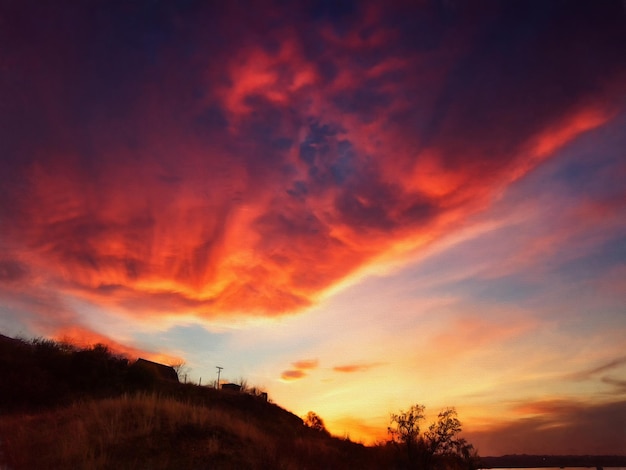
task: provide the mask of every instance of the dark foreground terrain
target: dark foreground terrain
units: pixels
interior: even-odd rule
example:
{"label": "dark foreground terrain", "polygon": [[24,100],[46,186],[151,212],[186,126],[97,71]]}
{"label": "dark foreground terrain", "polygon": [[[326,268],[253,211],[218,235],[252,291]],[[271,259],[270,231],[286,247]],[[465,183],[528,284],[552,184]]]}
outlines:
{"label": "dark foreground terrain", "polygon": [[481,457],[481,466],[484,468],[523,468],[570,467],[592,468],[595,467],[626,467],[626,456],[605,456],[583,455],[507,455],[496,457]]}
{"label": "dark foreground terrain", "polygon": [[373,448],[331,436],[325,431],[306,426],[300,418],[257,395],[233,392],[163,380],[155,370],[137,367],[134,362],[113,354],[104,346],[81,349],[47,340],[21,341],[0,335],[0,468],[17,469],[144,469],[301,468],[387,468],[393,465],[393,454],[383,448]]}

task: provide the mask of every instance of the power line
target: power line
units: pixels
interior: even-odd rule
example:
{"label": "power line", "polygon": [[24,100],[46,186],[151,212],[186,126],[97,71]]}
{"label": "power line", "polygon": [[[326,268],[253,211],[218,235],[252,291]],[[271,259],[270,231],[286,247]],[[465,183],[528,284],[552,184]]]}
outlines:
{"label": "power line", "polygon": [[216,367],[218,371],[217,374],[217,378],[216,389],[219,389],[220,377],[221,369],[222,371],[223,367],[217,366]]}

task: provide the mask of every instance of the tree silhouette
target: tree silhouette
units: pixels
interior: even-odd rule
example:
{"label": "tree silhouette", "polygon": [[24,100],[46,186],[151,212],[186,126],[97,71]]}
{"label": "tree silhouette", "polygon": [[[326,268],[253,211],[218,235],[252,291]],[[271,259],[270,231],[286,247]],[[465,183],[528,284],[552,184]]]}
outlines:
{"label": "tree silhouette", "polygon": [[392,442],[399,446],[405,448],[409,467],[430,470],[437,468],[461,468],[475,470],[478,460],[478,456],[475,448],[464,439],[458,436],[462,429],[455,408],[447,408],[438,414],[437,421],[431,424],[426,432],[420,433],[420,424],[424,417],[425,406],[417,404],[405,411],[391,415],[391,423],[388,429]]}
{"label": "tree silhouette", "polygon": [[329,434],[321,417],[314,412],[313,411],[309,411],[303,420],[305,425],[310,428],[323,433]]}
{"label": "tree silhouette", "polygon": [[186,376],[186,375],[190,373],[191,369],[186,363],[186,362],[182,360],[178,360],[169,364],[175,371],[180,381],[181,380]]}
{"label": "tree silhouette", "polygon": [[456,437],[461,430],[461,424],[457,416],[457,411],[453,408],[447,408],[439,413],[437,421],[429,426],[429,430],[424,433],[424,438],[432,454],[443,454],[451,452],[455,450],[457,445],[457,439]]}
{"label": "tree silhouette", "polygon": [[415,456],[416,448],[419,442],[418,440],[420,431],[420,423],[424,418],[424,413],[425,409],[424,405],[415,404],[406,411],[401,410],[399,414],[391,414],[391,423],[388,429],[392,442],[405,447],[407,452],[407,456],[410,462],[415,461]]}

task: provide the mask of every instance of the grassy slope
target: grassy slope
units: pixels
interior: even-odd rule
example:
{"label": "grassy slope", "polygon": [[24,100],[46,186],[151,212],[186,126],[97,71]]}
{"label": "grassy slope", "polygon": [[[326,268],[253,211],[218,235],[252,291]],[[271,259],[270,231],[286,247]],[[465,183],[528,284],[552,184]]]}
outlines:
{"label": "grassy slope", "polygon": [[231,393],[188,384],[162,383],[134,373],[128,363],[101,349],[77,350],[45,341],[33,344],[0,337],[0,373],[5,380],[0,381],[0,435],[3,459],[12,469],[110,469],[173,469],[268,468],[300,469],[307,468],[387,468],[387,458],[382,449],[369,448],[307,428],[298,417],[275,405],[246,394]]}
{"label": "grassy slope", "polygon": [[0,434],[4,439],[4,453],[10,467],[17,469],[105,468],[128,469],[144,468],[159,469],[280,468],[289,469],[312,468],[381,468],[368,457],[368,449],[353,443],[340,440],[306,428],[277,413],[275,421],[257,417],[253,411],[224,406],[218,403],[214,406],[180,401],[176,398],[141,393],[114,398],[83,402],[29,416],[21,414],[3,418],[0,427]]}

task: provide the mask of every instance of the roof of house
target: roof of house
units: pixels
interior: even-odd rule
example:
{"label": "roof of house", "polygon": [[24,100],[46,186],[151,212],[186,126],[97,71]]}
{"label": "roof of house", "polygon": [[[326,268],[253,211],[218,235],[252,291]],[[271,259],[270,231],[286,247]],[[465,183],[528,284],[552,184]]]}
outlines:
{"label": "roof of house", "polygon": [[142,358],[136,360],[136,365],[147,369],[153,372],[159,379],[169,381],[174,381],[178,383],[179,379],[175,369],[171,366],[166,365],[147,360]]}
{"label": "roof of house", "polygon": [[221,388],[225,390],[233,390],[238,391],[241,389],[241,385],[232,383],[224,383],[226,384],[222,384]]}

